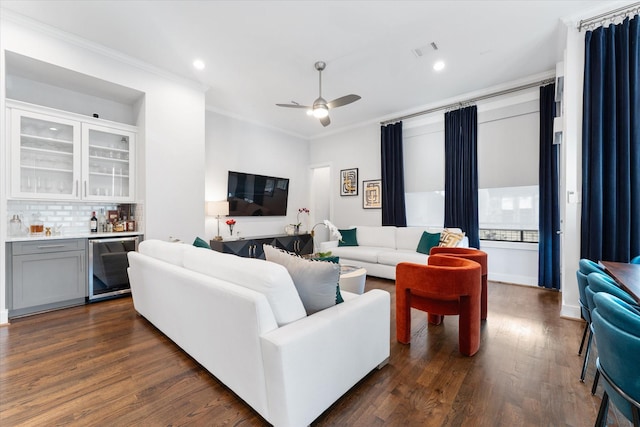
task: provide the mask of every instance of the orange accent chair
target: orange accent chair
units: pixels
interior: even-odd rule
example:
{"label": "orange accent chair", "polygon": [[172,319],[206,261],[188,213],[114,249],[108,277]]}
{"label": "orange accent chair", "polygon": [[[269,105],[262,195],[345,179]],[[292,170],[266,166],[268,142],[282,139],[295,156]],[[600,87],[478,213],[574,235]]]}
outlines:
{"label": "orange accent chair", "polygon": [[482,283],[481,306],[481,320],[487,320],[488,300],[488,287],[487,283],[488,277],[488,254],[477,249],[457,247],[433,247],[430,251],[430,255],[440,254],[460,257],[474,261],[480,264],[482,269]]}
{"label": "orange accent chair", "polygon": [[427,312],[429,322],[436,325],[442,323],[443,315],[459,315],[459,351],[466,356],[473,356],[479,349],[480,344],[481,304],[481,267],[477,262],[458,257],[442,255],[431,255],[428,259],[428,265],[403,262],[396,266],[396,325],[397,341],[406,344],[410,343],[411,327],[411,308]]}

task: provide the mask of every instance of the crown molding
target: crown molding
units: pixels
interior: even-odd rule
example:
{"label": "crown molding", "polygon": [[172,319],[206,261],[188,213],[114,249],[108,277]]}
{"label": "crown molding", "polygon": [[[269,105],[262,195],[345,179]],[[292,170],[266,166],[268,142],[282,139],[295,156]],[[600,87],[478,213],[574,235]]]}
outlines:
{"label": "crown molding", "polygon": [[149,73],[204,93],[210,89],[209,86],[183,77],[172,73],[125,54],[119,51],[74,35],[51,26],[14,12],[0,7],[0,20],[4,20],[15,24],[19,26],[78,47]]}
{"label": "crown molding", "polygon": [[205,110],[210,112],[224,116],[232,119],[240,121],[284,134],[307,141],[310,139],[309,137],[293,132],[262,122],[256,120],[250,119],[240,115],[215,107],[209,105],[205,105]]}

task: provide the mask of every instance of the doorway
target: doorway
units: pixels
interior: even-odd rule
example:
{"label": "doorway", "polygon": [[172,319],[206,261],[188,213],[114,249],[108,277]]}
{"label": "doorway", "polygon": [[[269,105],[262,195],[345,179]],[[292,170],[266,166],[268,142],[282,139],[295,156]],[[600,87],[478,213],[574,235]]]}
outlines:
{"label": "doorway", "polygon": [[[311,186],[310,191],[311,197],[310,204],[311,228],[316,224],[321,223],[326,219],[331,219],[332,204],[331,199],[332,195],[330,182],[331,168],[329,165],[311,166]],[[319,242],[323,242],[329,240],[329,232],[327,228],[323,226],[319,226],[315,228],[314,244],[314,248],[317,252]]]}

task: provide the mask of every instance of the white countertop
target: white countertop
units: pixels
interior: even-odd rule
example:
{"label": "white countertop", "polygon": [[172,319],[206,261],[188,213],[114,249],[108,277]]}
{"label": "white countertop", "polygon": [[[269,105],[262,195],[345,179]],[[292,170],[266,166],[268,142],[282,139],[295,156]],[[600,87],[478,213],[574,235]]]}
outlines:
{"label": "white countertop", "polygon": [[5,242],[35,241],[42,240],[51,240],[72,239],[85,238],[89,239],[100,238],[114,238],[143,235],[144,233],[140,231],[133,232],[105,232],[93,233],[89,232],[79,233],[65,233],[58,235],[45,236],[43,232],[41,235],[8,236]]}

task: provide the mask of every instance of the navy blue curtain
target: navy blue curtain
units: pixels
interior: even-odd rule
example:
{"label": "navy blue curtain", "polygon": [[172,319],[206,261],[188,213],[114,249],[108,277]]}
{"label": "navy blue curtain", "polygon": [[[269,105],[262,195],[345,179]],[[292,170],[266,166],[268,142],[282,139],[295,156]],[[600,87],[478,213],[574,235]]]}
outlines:
{"label": "navy blue curtain", "polygon": [[381,178],[382,182],[382,225],[397,226],[406,227],[406,215],[404,181],[403,144],[402,131],[402,122],[385,126],[381,126],[381,168],[382,174]]}
{"label": "navy blue curtain", "polygon": [[477,106],[468,107],[445,113],[445,213],[444,226],[461,228],[468,237],[470,247],[479,248],[478,195],[477,162]]}
{"label": "navy blue curtain", "polygon": [[637,14],[633,19],[626,18],[621,24],[598,28],[585,34],[585,57],[583,107],[581,258],[626,262],[640,253],[640,56],[639,19]]}
{"label": "navy blue curtain", "polygon": [[560,219],[558,189],[559,180],[558,157],[558,145],[554,145],[553,124],[555,116],[555,84],[540,87],[540,121],[539,128],[540,132],[539,165],[539,233],[538,286],[553,289],[560,289],[560,237],[557,233],[560,228]]}

